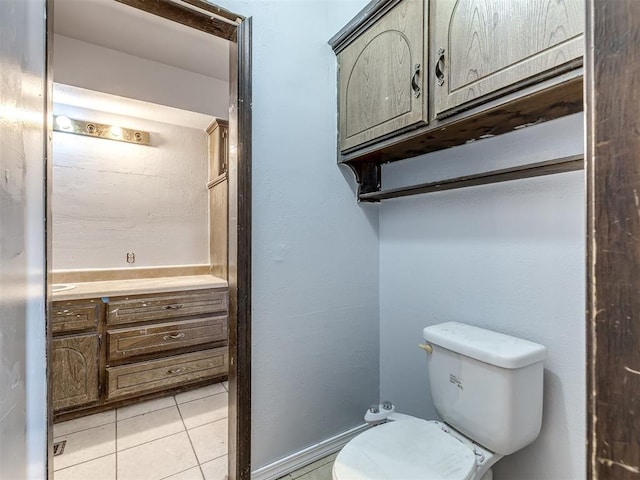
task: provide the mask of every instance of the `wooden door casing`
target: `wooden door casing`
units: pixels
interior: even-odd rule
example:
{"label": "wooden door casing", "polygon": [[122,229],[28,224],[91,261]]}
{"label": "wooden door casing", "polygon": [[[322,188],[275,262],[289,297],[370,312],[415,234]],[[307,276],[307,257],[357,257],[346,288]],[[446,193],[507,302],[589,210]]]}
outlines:
{"label": "wooden door casing", "polygon": [[433,0],[433,42],[431,46],[433,71],[436,77],[433,92],[434,108],[437,118],[443,118],[496,97],[573,69],[581,65],[584,48],[584,2],[580,0]]}

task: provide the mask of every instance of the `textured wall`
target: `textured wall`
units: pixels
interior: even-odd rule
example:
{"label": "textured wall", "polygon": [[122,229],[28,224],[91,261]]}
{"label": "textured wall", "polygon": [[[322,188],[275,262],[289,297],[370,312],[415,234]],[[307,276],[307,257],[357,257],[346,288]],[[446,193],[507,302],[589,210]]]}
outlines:
{"label": "textured wall", "polygon": [[[417,348],[424,326],[452,320],[464,322],[525,338],[545,345],[550,353],[545,365],[544,417],[541,435],[534,444],[500,461],[495,468],[495,480],[572,479],[585,478],[585,354],[584,349],[585,221],[584,172],[573,172],[556,175],[393,200],[382,202],[380,217],[380,330],[381,395],[394,401],[401,411],[427,418],[437,418],[430,395],[424,352]],[[492,139],[441,152],[385,168],[388,182],[397,186],[404,183],[461,174],[488,167],[547,159],[583,152],[582,115],[575,115]]]}
{"label": "textured wall", "polygon": [[44,250],[44,137],[43,130],[44,108],[44,2],[36,0],[25,2],[17,0],[0,1],[0,131],[0,479],[41,479],[46,477],[46,455],[47,449],[44,298],[45,294]]}
{"label": "textured wall", "polygon": [[210,115],[221,118],[228,118],[228,83],[224,81],[127,54],[60,35],[54,35],[55,82],[146,101]]}
{"label": "textured wall", "polygon": [[[141,267],[173,265],[208,264],[208,194],[206,186],[208,174],[207,139],[205,131],[186,127],[55,104],[54,112],[75,118],[145,130],[151,133],[152,147],[55,132],[53,140],[54,156],[52,205],[53,215],[53,269],[84,269]],[[135,252],[135,264],[126,263],[126,252]],[[171,122],[168,115],[162,119]]]}
{"label": "textured wall", "polygon": [[361,424],[364,409],[378,398],[378,266],[377,207],[357,205],[352,174],[336,166],[335,57],[326,42],[341,26],[337,21],[329,21],[328,2],[224,1],[220,5],[253,18],[253,156],[252,385],[252,468],[255,469]]}

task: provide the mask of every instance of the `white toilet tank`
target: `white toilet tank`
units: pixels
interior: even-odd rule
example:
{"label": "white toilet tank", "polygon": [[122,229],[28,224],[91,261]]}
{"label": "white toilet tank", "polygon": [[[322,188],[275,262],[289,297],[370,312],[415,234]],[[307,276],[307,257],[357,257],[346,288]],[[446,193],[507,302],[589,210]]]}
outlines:
{"label": "white toilet tank", "polygon": [[538,344],[488,330],[456,322],[449,322],[424,328],[423,334],[426,341],[432,345],[433,351],[428,357],[431,392],[436,409],[445,422],[493,452],[504,455],[510,454],[533,442],[540,432],[542,417],[543,391],[543,361],[547,355],[546,347]]}

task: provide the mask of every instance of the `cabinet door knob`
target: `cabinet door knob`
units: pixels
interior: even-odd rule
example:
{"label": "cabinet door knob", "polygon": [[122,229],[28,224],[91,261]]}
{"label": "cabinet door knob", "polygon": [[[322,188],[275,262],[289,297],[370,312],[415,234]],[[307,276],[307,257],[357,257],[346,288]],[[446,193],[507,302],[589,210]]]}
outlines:
{"label": "cabinet door knob", "polygon": [[421,66],[418,62],[414,67],[412,76],[411,81],[411,89],[412,87],[414,97],[417,98],[419,97],[421,93],[421,89],[417,82],[417,78],[420,72]]}
{"label": "cabinet door knob", "polygon": [[444,70],[445,54],[445,50],[441,48],[438,52],[438,59],[436,63],[435,69],[435,73],[437,80],[437,84],[441,87],[444,83],[445,79]]}

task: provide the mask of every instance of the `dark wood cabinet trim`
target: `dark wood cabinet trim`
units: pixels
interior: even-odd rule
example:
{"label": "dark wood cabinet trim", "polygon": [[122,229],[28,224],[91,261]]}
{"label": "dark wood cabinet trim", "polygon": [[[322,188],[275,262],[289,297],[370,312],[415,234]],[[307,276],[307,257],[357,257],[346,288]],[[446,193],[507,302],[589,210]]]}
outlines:
{"label": "dark wood cabinet trim", "polygon": [[587,348],[587,462],[588,478],[600,480],[636,479],[640,477],[640,223],[640,139],[638,121],[638,108],[640,102],[640,4],[637,0],[587,0],[587,43],[585,64],[587,155],[587,319],[586,326]]}
{"label": "dark wood cabinet trim", "polygon": [[229,264],[228,278],[230,292],[229,333],[229,479],[250,480],[251,476],[251,259],[252,245],[251,241],[252,223],[252,142],[252,19],[248,18],[238,26],[237,43],[230,46],[230,69],[232,73],[230,84],[230,115],[229,146],[237,146],[229,157],[229,172],[236,172],[235,176],[230,175],[229,186]]}
{"label": "dark wood cabinet trim", "polygon": [[[209,16],[182,5],[171,0],[115,0],[121,3],[173,21],[181,24],[227,40],[233,40],[236,28],[233,24],[213,16]],[[195,1],[191,0],[190,4],[195,5]],[[201,4],[197,7],[202,8]]]}
{"label": "dark wood cabinet trim", "polygon": [[[367,178],[356,172],[363,167],[357,167],[358,162],[381,164],[397,161],[507,133],[528,126],[583,111],[583,87],[582,70],[580,69],[558,78],[553,79],[470,110],[459,116],[451,117],[445,120],[433,120],[431,124],[425,127],[402,132],[350,153],[340,155],[340,162],[349,165],[356,174],[360,193],[371,194],[377,190],[372,189],[372,182],[363,185],[362,181]],[[364,196],[359,196],[359,200],[370,201]]]}
{"label": "dark wood cabinet trim", "polygon": [[567,157],[529,164],[521,165],[477,174],[473,174],[445,180],[426,183],[400,188],[360,194],[359,199],[367,202],[409,196],[419,194],[431,193],[449,190],[496,183],[579,170],[584,169],[584,155],[579,155]]}
{"label": "dark wood cabinet trim", "polygon": [[[370,164],[382,164],[406,159],[513,131],[520,128],[583,111],[582,58],[573,58],[563,64],[530,76],[430,117],[425,116],[426,125],[410,125],[343,149],[344,140],[338,136],[338,163],[347,164],[355,174],[358,185],[358,201],[374,201],[382,183],[379,172],[375,178]],[[342,52],[402,0],[373,0],[328,42],[337,55]],[[429,101],[424,106],[433,110],[433,96],[435,81],[429,69],[426,69]],[[434,18],[427,14],[425,32],[428,24],[433,32]],[[541,173],[539,169],[533,168],[519,172]],[[429,41],[433,40],[432,35],[424,33]],[[433,50],[431,46],[426,46],[425,52]],[[342,92],[339,82],[339,97]],[[419,193],[420,187],[413,190]],[[367,165],[356,165],[362,162]],[[429,63],[425,58],[425,66]]]}
{"label": "dark wood cabinet trim", "polygon": [[368,4],[346,25],[327,42],[337,55],[341,51],[363,32],[384,15],[402,0],[373,0]]}

